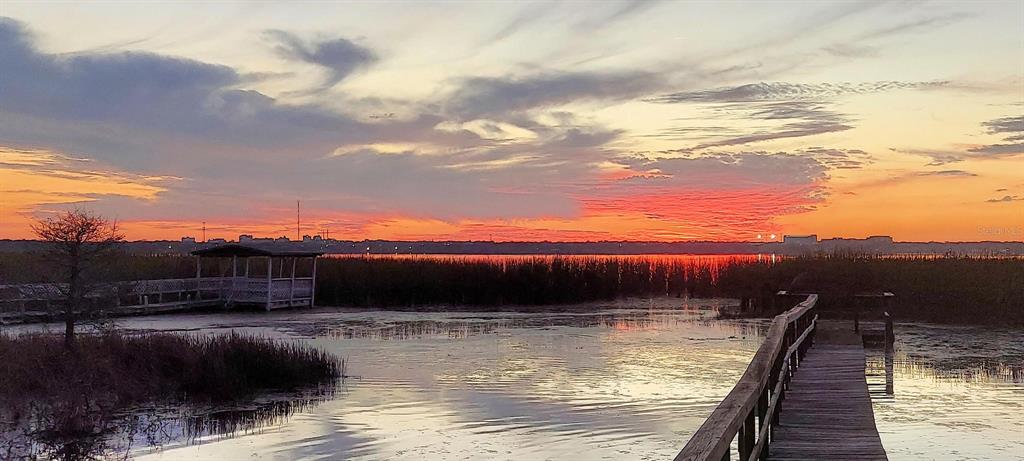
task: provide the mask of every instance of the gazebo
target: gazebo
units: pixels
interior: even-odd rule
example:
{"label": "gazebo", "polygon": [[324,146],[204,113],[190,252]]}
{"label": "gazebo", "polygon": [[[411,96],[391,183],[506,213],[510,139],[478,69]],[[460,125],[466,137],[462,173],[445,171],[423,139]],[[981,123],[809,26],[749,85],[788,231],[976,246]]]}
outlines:
{"label": "gazebo", "polygon": [[[317,257],[322,256],[323,252],[295,250],[271,246],[255,246],[236,244],[225,244],[190,252],[196,257],[197,298],[217,296],[228,307],[236,305],[261,305],[267,310],[286,307],[314,305]],[[225,261],[230,261],[230,268],[224,268]],[[204,275],[204,260],[209,261]]]}

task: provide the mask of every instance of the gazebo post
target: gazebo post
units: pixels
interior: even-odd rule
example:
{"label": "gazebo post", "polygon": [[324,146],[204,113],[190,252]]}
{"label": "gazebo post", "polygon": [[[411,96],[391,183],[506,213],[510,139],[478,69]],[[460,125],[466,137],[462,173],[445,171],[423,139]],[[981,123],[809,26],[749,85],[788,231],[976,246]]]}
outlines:
{"label": "gazebo post", "polygon": [[232,255],[232,275],[230,283],[227,284],[227,289],[224,297],[226,297],[229,301],[225,303],[225,308],[227,308],[229,303],[233,303],[236,295],[237,289],[237,255]]}
{"label": "gazebo post", "polygon": [[202,256],[197,254],[196,259],[196,301],[202,300],[201,283],[201,264]]}
{"label": "gazebo post", "polygon": [[266,310],[271,311],[272,289],[273,258],[273,256],[267,256],[267,291]]}
{"label": "gazebo post", "polygon": [[310,305],[311,308],[315,306],[314,302],[315,300],[316,276],[317,261],[317,257],[315,254],[312,258],[313,260],[313,264],[311,280]]}
{"label": "gazebo post", "polygon": [[294,300],[296,264],[298,258],[294,257],[292,259],[291,272],[290,287],[289,302],[289,306],[293,305]]}

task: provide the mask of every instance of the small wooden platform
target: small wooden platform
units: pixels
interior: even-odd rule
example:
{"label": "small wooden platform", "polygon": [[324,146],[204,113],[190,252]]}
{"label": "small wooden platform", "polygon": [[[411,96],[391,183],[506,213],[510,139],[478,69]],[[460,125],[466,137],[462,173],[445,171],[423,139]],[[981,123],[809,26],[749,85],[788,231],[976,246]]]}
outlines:
{"label": "small wooden platform", "polygon": [[782,461],[809,460],[888,460],[876,427],[865,375],[865,354],[861,337],[845,322],[821,322],[815,341],[795,374],[782,404],[783,410],[771,441],[769,459]]}

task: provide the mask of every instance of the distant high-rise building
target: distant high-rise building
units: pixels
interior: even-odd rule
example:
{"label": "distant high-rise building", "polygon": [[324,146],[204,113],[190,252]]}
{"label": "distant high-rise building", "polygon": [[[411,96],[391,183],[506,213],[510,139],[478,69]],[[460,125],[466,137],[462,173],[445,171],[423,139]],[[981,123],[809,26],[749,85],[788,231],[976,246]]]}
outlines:
{"label": "distant high-rise building", "polygon": [[194,244],[197,242],[196,241],[195,237],[189,236],[185,236],[181,238],[181,243],[186,244]]}
{"label": "distant high-rise building", "polygon": [[783,235],[783,244],[792,245],[814,245],[818,243],[817,234],[811,234],[809,235]]}

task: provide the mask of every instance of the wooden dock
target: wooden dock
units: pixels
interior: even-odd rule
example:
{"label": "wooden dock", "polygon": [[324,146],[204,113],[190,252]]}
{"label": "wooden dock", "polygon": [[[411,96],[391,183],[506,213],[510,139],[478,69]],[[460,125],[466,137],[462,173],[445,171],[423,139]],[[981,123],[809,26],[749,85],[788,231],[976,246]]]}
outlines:
{"label": "wooden dock", "polygon": [[784,404],[785,409],[775,427],[768,459],[781,461],[802,460],[888,460],[876,427],[865,375],[865,353],[861,336],[853,331],[852,325],[836,322],[819,322],[815,343],[808,352],[789,385]]}
{"label": "wooden dock", "polygon": [[[820,322],[815,307],[818,297],[811,293],[804,302],[774,318],[762,344],[738,383],[716,408],[676,457],[675,461],[727,461],[737,454],[741,461],[852,460],[887,460],[875,423],[865,375],[865,354],[861,332],[854,331],[853,322]],[[885,338],[891,338],[891,319]]]}
{"label": "wooden dock", "polygon": [[[90,310],[109,316],[120,316],[182,311],[198,308],[216,306],[227,308],[241,305],[260,306],[269,312],[271,309],[315,305],[317,258],[324,253],[317,251],[296,251],[268,246],[228,244],[197,250],[191,253],[197,257],[195,278],[123,281],[94,286],[84,296]],[[0,325],[11,323],[49,321],[65,316],[66,298],[70,288],[64,283],[33,283],[0,286]],[[203,259],[212,259],[215,264],[207,264],[207,271],[203,270]]]}

